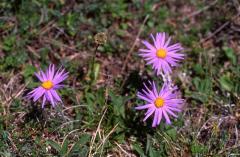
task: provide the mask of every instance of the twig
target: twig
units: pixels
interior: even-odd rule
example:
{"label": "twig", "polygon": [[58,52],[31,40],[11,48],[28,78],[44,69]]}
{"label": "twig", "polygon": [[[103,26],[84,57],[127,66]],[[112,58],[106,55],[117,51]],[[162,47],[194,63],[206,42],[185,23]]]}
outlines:
{"label": "twig", "polygon": [[5,106],[8,102],[10,104],[12,100],[17,98],[18,97],[24,92],[25,88],[29,83],[29,82],[24,85],[23,86],[14,96],[10,96],[8,99],[3,102],[4,105],[5,103]]}
{"label": "twig", "polygon": [[221,27],[220,27],[212,33],[212,34],[205,38],[200,41],[201,44],[210,39],[218,33],[228,25],[230,24],[230,21],[225,22]]}
{"label": "twig", "polygon": [[[59,19],[60,18],[55,18],[57,19],[54,19],[48,22],[47,25],[46,25],[40,30],[39,35],[43,35],[54,27],[55,27],[56,24]],[[65,15],[69,12],[71,11],[75,4],[75,0],[69,0],[68,4],[69,2],[70,6],[69,4],[70,7],[69,7],[61,13],[61,17]]]}
{"label": "twig", "polygon": [[240,4],[238,0],[233,0],[233,4],[235,5],[232,5],[236,8],[237,12],[240,12]]}
{"label": "twig", "polygon": [[82,120],[72,120],[74,121],[69,121],[62,124],[53,131],[54,132],[58,130],[60,128],[61,128],[66,125],[76,122],[80,122]]}
{"label": "twig", "polygon": [[222,27],[220,27],[207,37],[201,40],[200,42],[201,44],[210,39],[218,33],[227,26],[232,22],[230,21],[233,21],[238,17],[240,16],[240,11],[239,13],[231,18],[232,19],[226,22],[222,25],[220,26]]}
{"label": "twig", "polygon": [[63,42],[58,41],[54,39],[46,38],[42,38],[43,41],[49,44],[51,44],[55,46],[62,47],[63,47],[72,51],[79,52],[78,50],[67,45],[62,43]]}
{"label": "twig", "polygon": [[[130,56],[131,56],[136,45],[139,37],[141,34],[145,25],[145,24],[147,21],[150,15],[148,13],[144,19],[144,20],[140,27],[134,42],[128,53],[123,65],[122,69],[121,70],[122,73],[125,71],[127,64],[129,61]],[[156,5],[154,5],[151,9],[151,11],[154,11],[156,7]]]}
{"label": "twig", "polygon": [[[62,147],[63,147],[64,142],[71,133],[72,135],[72,133],[77,131],[81,129],[76,129],[71,131],[64,137],[64,138],[62,142],[61,148]],[[63,155],[66,156],[71,152],[73,146],[68,150],[67,154]]]}
{"label": "twig", "polygon": [[0,20],[9,21],[7,20],[15,22],[16,21],[16,17],[14,17],[2,16],[1,18],[0,16]]}
{"label": "twig", "polygon": [[[198,131],[198,132],[196,136],[197,139],[199,137],[201,132],[204,128],[205,126],[206,128],[206,124],[210,121],[213,120],[217,120],[219,118],[217,117],[212,117],[208,119],[201,127]],[[221,119],[220,118],[220,120],[221,120]],[[220,123],[221,123],[221,122],[220,121]]]}
{"label": "twig", "polygon": [[234,149],[240,147],[240,143],[239,145],[235,145],[231,147],[229,147],[225,149],[223,149],[219,152],[217,153],[220,154],[221,154],[229,150]]}
{"label": "twig", "polygon": [[[122,73],[124,72],[126,68],[129,61],[130,56],[131,56],[136,45],[139,37],[141,34],[143,30],[143,28],[145,24],[149,17],[149,15],[147,15],[144,20],[141,26],[140,27],[140,28],[133,44],[127,55],[122,67],[121,72]],[[122,89],[122,88],[124,85],[127,79],[127,77],[124,77],[124,79],[121,85],[120,89]]]}
{"label": "twig", "polygon": [[117,123],[107,135],[102,141],[97,148],[95,153],[96,153],[98,149],[102,146],[104,146],[105,142],[108,138],[115,130],[116,128],[119,124]]}
{"label": "twig", "polygon": [[88,105],[78,105],[74,106],[68,107],[64,109],[63,108],[63,112],[65,112],[67,110],[79,107],[86,107]]}
{"label": "twig", "polygon": [[35,56],[39,59],[42,57],[36,52],[36,51],[33,47],[29,46],[27,46],[27,49]]}
{"label": "twig", "polygon": [[9,140],[13,147],[14,151],[18,151],[18,149],[13,140],[11,137],[11,134],[8,132],[7,131],[8,136],[8,140]]}
{"label": "twig", "polygon": [[145,24],[149,17],[149,15],[147,15],[144,20],[141,26],[140,27],[140,28],[133,44],[129,51],[125,60],[123,66],[121,70],[122,73],[125,71],[127,63],[128,63],[130,56],[131,56],[136,45],[139,37],[141,34],[143,30],[143,28]]}
{"label": "twig", "polygon": [[128,156],[130,157],[132,155],[127,152],[115,141],[114,143],[120,148],[122,152],[123,152]]}
{"label": "twig", "polygon": [[[140,27],[134,42],[127,55],[122,67],[121,72],[121,73],[125,73],[123,72],[125,71],[131,55],[132,55],[134,49],[137,43],[138,39],[142,32],[146,22],[147,22],[148,19],[150,15],[148,13],[144,19],[144,20],[141,26]],[[121,85],[120,89],[122,89],[127,79],[127,77],[124,77],[124,79]],[[154,11],[156,7],[156,5],[154,5],[151,9],[151,11]]]}
{"label": "twig", "polygon": [[159,135],[163,137],[167,144],[170,148],[171,149],[172,148],[171,152],[174,153],[174,157],[177,153],[176,150],[176,147],[174,150],[173,143],[168,140],[165,136],[170,137],[165,133],[161,134],[160,132],[157,132]]}
{"label": "twig", "polygon": [[99,133],[100,128],[103,118],[104,117],[107,110],[107,107],[104,111],[104,112],[100,120],[96,131],[95,132],[95,133],[91,140],[91,143],[89,151],[89,155],[87,156],[92,157],[91,152],[92,154],[93,145],[95,141],[98,131]]}
{"label": "twig", "polygon": [[216,0],[214,1],[208,5],[202,8],[201,9],[196,11],[189,15],[185,18],[182,20],[185,21],[187,19],[191,18],[205,11],[217,3],[218,0]]}
{"label": "twig", "polygon": [[235,137],[236,135],[235,145],[240,144],[238,143],[239,141],[238,134],[239,136],[238,131],[238,129],[236,125],[235,126]]}

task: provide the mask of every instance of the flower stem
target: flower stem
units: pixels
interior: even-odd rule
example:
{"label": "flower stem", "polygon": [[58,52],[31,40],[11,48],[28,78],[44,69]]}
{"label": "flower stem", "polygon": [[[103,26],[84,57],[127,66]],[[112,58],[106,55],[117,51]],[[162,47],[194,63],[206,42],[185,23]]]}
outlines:
{"label": "flower stem", "polygon": [[94,78],[94,69],[95,61],[97,50],[99,46],[99,44],[97,44],[95,48],[94,53],[92,59],[92,61],[91,66],[92,64],[91,69],[91,74],[93,80]]}

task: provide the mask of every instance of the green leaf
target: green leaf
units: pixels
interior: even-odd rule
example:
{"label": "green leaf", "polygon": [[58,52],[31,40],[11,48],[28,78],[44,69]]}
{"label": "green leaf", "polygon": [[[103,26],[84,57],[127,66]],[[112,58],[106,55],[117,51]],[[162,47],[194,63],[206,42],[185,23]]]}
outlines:
{"label": "green leaf", "polygon": [[204,73],[204,71],[202,65],[198,64],[195,64],[193,67],[193,68],[197,75],[205,74]]}
{"label": "green leaf", "polygon": [[89,141],[91,136],[88,134],[83,134],[80,139],[79,142],[79,144],[84,145]]}
{"label": "green leaf", "polygon": [[204,103],[208,101],[209,96],[211,96],[212,88],[212,80],[209,78],[201,79],[198,77],[194,77],[193,79],[193,83],[196,89],[196,92],[193,92],[189,93],[191,97]]}
{"label": "green leaf", "polygon": [[201,145],[195,142],[193,142],[191,146],[191,150],[193,154],[202,154],[207,151],[207,147],[203,145]]}
{"label": "green leaf", "polygon": [[68,146],[69,142],[67,139],[65,139],[62,145],[62,147],[60,153],[61,155],[65,155],[66,154],[68,150]]}
{"label": "green leaf", "polygon": [[33,75],[36,70],[36,68],[35,67],[31,65],[27,65],[24,69],[23,74],[24,77],[26,78]]}
{"label": "green leaf", "polygon": [[176,139],[177,133],[176,129],[174,128],[170,129],[165,132],[174,140]]}
{"label": "green leaf", "polygon": [[58,152],[62,151],[61,150],[61,145],[60,145],[56,142],[52,140],[47,140],[47,142],[46,143],[51,146]]}
{"label": "green leaf", "polygon": [[121,96],[114,95],[116,94],[114,93],[111,91],[110,90],[109,94],[111,98],[113,106],[114,114],[118,116],[119,116],[121,115],[124,119],[125,117],[125,111],[124,102],[124,98]]}
{"label": "green leaf", "polygon": [[79,147],[82,145],[83,146],[88,142],[90,141],[90,137],[92,137],[88,134],[83,134],[79,140],[79,141],[76,142],[72,148],[72,151],[71,149],[70,155],[72,155],[72,156],[77,153],[81,151],[79,150],[83,149]]}
{"label": "green leaf", "polygon": [[[125,143],[125,138],[126,140],[125,133],[123,132],[119,133],[118,134],[114,136],[114,140],[115,140],[119,143]],[[116,130],[117,130],[117,129],[116,128]]]}
{"label": "green leaf", "polygon": [[82,157],[83,157],[87,156],[88,150],[89,149],[85,146],[84,145],[82,149],[81,147],[79,154],[76,155]]}
{"label": "green leaf", "polygon": [[94,81],[96,81],[99,75],[100,68],[100,64],[98,63],[94,63],[94,72],[93,70],[94,77]]}
{"label": "green leaf", "polygon": [[219,79],[220,85],[221,83],[222,88],[228,91],[232,91],[232,90],[234,87],[233,82],[231,80],[230,76],[226,75],[224,75]]}
{"label": "green leaf", "polygon": [[147,141],[146,148],[146,152],[148,152],[151,146],[151,136],[149,135],[147,135]]}
{"label": "green leaf", "polygon": [[14,155],[9,152],[7,152],[3,151],[5,152],[0,152],[0,156],[6,157],[10,157]]}
{"label": "green leaf", "polygon": [[148,157],[158,157],[162,155],[159,155],[163,153],[162,152],[154,150],[154,148],[150,147],[148,155],[150,156]]}
{"label": "green leaf", "polygon": [[146,157],[146,155],[145,155],[143,150],[139,144],[134,144],[132,145],[133,149],[133,150],[137,151],[138,154],[142,157]]}
{"label": "green leaf", "polygon": [[232,48],[226,47],[223,48],[223,49],[225,53],[225,54],[228,58],[228,60],[229,58],[231,62],[232,62],[235,66],[237,62],[237,58]]}
{"label": "green leaf", "polygon": [[3,50],[6,51],[11,51],[13,47],[16,42],[16,36],[9,36],[5,38],[3,42]]}

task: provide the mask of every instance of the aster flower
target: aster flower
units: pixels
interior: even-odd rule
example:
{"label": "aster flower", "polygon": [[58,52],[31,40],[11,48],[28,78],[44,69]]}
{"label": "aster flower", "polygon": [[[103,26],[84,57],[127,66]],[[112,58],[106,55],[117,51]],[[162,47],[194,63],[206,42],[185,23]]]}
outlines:
{"label": "aster flower", "polygon": [[34,102],[35,102],[42,97],[42,108],[44,108],[46,101],[50,102],[53,107],[55,107],[56,104],[62,101],[60,97],[57,92],[57,90],[63,87],[63,84],[61,84],[68,76],[68,74],[65,70],[61,68],[56,71],[54,65],[50,65],[46,71],[45,74],[41,69],[39,73],[35,73],[35,76],[41,81],[41,85],[33,90],[29,93],[28,92],[27,98],[31,99],[32,97]]}
{"label": "aster flower", "polygon": [[141,106],[135,107],[135,109],[140,110],[147,109],[147,112],[145,113],[145,117],[143,121],[146,121],[150,116],[154,114],[153,122],[151,127],[155,127],[160,124],[160,123],[163,117],[164,118],[167,124],[171,124],[170,117],[169,118],[170,115],[176,118],[177,118],[176,112],[181,112],[181,108],[183,104],[184,100],[177,97],[177,88],[176,86],[172,87],[169,83],[164,83],[162,89],[158,91],[155,83],[153,82],[149,82],[151,86],[151,91],[144,83],[145,89],[142,90],[142,92],[138,92],[137,97],[147,102],[146,104]]}
{"label": "aster flower", "polygon": [[167,37],[166,33],[162,32],[164,33],[158,33],[156,34],[156,38],[151,34],[152,39],[154,44],[153,45],[146,41],[141,42],[146,46],[147,49],[139,49],[140,53],[139,55],[144,58],[147,62],[147,65],[151,64],[154,71],[155,71],[157,75],[161,74],[161,72],[168,74],[172,72],[172,70],[171,68],[178,65],[179,61],[183,60],[184,58],[184,54],[180,53],[177,53],[182,50],[183,50],[182,45],[181,47],[180,43],[172,44],[173,45],[170,44],[171,40],[171,37]]}

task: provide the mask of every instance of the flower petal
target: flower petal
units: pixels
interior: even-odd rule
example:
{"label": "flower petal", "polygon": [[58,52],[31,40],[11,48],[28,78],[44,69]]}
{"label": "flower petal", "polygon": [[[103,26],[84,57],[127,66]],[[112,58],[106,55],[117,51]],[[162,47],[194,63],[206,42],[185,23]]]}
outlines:
{"label": "flower petal", "polygon": [[146,113],[145,119],[144,117],[143,121],[146,121],[153,113],[156,109],[155,108],[151,108],[151,109],[148,113],[147,115]]}
{"label": "flower petal", "polygon": [[167,113],[168,113],[174,117],[177,118],[178,116],[176,114],[166,107],[165,109]]}
{"label": "flower petal", "polygon": [[159,111],[157,110],[155,110],[154,119],[153,120],[152,127],[156,127],[157,125],[158,119],[159,113],[158,115]]}
{"label": "flower petal", "polygon": [[152,51],[156,51],[156,48],[150,44],[150,43],[146,41],[142,41],[142,42],[146,47]]}
{"label": "flower petal", "polygon": [[171,122],[169,118],[169,117],[164,109],[162,111],[167,124],[171,124]]}
{"label": "flower petal", "polygon": [[50,101],[50,102],[54,108],[55,106],[55,102],[53,97],[50,91],[47,91],[46,94],[48,101]]}
{"label": "flower petal", "polygon": [[159,114],[157,124],[158,126],[160,124],[162,117],[162,111],[163,110],[159,109]]}
{"label": "flower petal", "polygon": [[45,105],[46,101],[46,96],[44,95],[43,97],[42,108],[43,109]]}
{"label": "flower petal", "polygon": [[53,90],[50,90],[51,94],[52,94],[53,98],[60,102],[62,102],[62,101],[58,94],[55,90],[51,89]]}
{"label": "flower petal", "polygon": [[152,104],[148,104],[144,105],[135,107],[135,109],[140,110],[146,109],[154,105]]}

